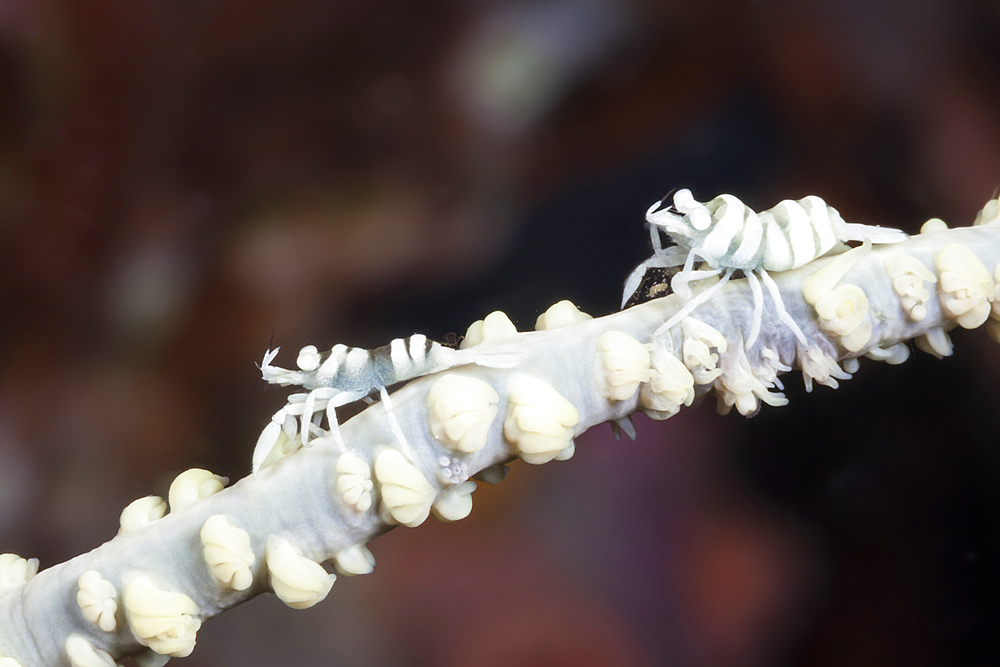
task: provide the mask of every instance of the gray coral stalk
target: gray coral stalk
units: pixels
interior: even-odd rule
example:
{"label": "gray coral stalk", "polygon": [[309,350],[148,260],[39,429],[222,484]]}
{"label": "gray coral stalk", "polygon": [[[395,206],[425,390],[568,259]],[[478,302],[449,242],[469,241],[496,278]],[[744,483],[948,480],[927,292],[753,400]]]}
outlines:
{"label": "gray coral stalk", "polygon": [[[157,665],[192,652],[202,622],[260,593],[273,592],[289,606],[303,609],[325,598],[337,576],[369,573],[375,564],[364,544],[397,525],[418,526],[432,513],[441,520],[457,520],[469,514],[475,479],[496,483],[504,478],[503,464],[517,457],[536,464],[572,456],[574,436],[603,421],[630,428],[627,417],[638,410],[665,419],[701,395],[715,392],[721,410],[751,414],[763,404],[784,405],[778,375],[798,367],[806,380],[834,386],[856,369],[860,355],[898,364],[909,355],[908,340],[938,357],[951,354],[948,329],[986,324],[995,338],[1000,327],[995,290],[1000,282],[1000,201],[991,201],[972,228],[947,229],[938,223],[925,225],[924,233],[897,244],[855,248],[773,276],[786,309],[807,339],[804,346],[766,300],[760,334],[746,350],[755,296],[745,280],[733,280],[678,324],[654,337],[656,330],[683,306],[675,294],[603,317],[589,318],[564,301],[540,316],[537,331],[520,333],[498,312],[472,326],[466,344],[518,359],[511,369],[466,365],[416,379],[392,394],[392,409],[405,442],[387,417],[386,402],[374,404],[341,426],[344,449],[331,437],[315,438],[307,448],[285,432],[255,479],[249,476],[224,489],[225,479],[197,469],[181,474],[170,489],[169,507],[157,496],[138,500],[123,511],[121,533],[93,551],[34,574],[38,563],[9,554],[0,556],[0,667],[107,666],[134,654],[141,665]],[[695,285],[695,291],[710,287],[708,278]]]}

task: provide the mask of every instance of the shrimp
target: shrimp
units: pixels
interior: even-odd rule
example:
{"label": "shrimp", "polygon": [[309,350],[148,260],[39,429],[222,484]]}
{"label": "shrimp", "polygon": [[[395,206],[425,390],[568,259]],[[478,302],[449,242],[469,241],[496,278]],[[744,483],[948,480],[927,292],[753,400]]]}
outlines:
{"label": "shrimp", "polygon": [[[671,280],[671,288],[685,300],[685,306],[654,332],[659,335],[683,319],[722,288],[737,269],[742,271],[747,278],[754,300],[751,329],[745,343],[747,350],[753,345],[759,333],[763,309],[762,283],[767,289],[780,319],[788,326],[803,345],[807,345],[805,335],[786,311],[777,286],[767,272],[780,272],[800,267],[823,255],[841,248],[845,241],[869,241],[883,244],[904,241],[908,235],[897,229],[845,222],[837,211],[817,196],[808,196],[797,201],[785,200],[765,212],[756,213],[734,196],[723,194],[706,203],[696,202],[689,189],[681,189],[674,194],[673,205],[661,208],[662,202],[657,202],[646,211],[654,255],[636,268],[626,282],[623,304],[638,287],[648,267],[682,267]],[[721,276],[715,284],[694,295],[689,283],[714,276]],[[676,245],[664,248],[659,240],[662,230]],[[702,260],[709,268],[695,270],[695,260]]]}
{"label": "shrimp", "polygon": [[429,340],[423,334],[416,334],[406,339],[395,339],[388,345],[371,350],[339,344],[323,355],[312,345],[301,348],[297,360],[298,370],[288,370],[271,365],[280,348],[266,351],[260,368],[263,379],[272,384],[300,386],[309,391],[291,395],[287,404],[274,415],[259,437],[254,451],[252,467],[254,476],[284,432],[289,438],[300,437],[302,446],[308,446],[312,435],[326,435],[319,425],[324,409],[330,428],[330,433],[341,450],[346,451],[339,429],[335,408],[366,398],[373,393],[379,393],[386,408],[391,428],[405,449],[407,444],[393,415],[386,387],[391,385],[465,364],[504,368],[516,365],[519,359],[513,354],[482,351],[475,348],[456,350]]}

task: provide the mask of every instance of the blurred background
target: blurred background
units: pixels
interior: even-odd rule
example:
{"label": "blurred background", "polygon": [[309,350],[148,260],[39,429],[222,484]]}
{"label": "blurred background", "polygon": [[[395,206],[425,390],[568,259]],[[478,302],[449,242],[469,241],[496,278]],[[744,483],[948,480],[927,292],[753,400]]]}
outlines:
{"label": "blurred background", "polygon": [[[419,331],[438,339],[499,308],[526,330],[549,304],[567,297],[595,316],[616,310],[626,274],[650,253],[642,212],[659,197],[686,185],[702,200],[729,191],[760,210],[783,198],[820,194],[852,221],[916,229],[931,216],[966,225],[1000,185],[1000,3],[995,0],[684,0],[386,1],[170,0],[0,0],[0,548],[54,565],[113,537],[121,508],[140,495],[164,494],[174,474],[196,465],[236,479],[248,473],[252,444],[287,392],[265,386],[254,365],[268,347],[346,344],[373,347]],[[720,665],[992,665],[1000,663],[1000,383],[997,351],[982,332],[954,332],[956,355],[941,362],[921,353],[899,368],[864,361],[853,381],[805,394],[797,374],[788,377],[790,407],[765,409],[756,419],[715,415],[714,398],[664,423],[637,417],[638,443],[615,442],[605,425],[582,436],[574,459],[541,467],[516,464],[505,483],[476,491],[474,513],[462,523],[396,530],[371,544],[379,563],[373,576],[339,580],[327,602],[303,612],[263,596],[203,626],[188,665]]]}

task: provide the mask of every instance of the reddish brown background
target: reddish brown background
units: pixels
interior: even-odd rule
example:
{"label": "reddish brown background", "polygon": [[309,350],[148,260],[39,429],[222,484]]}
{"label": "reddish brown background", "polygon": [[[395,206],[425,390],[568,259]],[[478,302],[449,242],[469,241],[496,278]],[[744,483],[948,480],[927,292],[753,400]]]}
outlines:
{"label": "reddish brown background", "polygon": [[[568,297],[596,315],[615,310],[624,277],[648,252],[641,213],[672,187],[689,186],[704,200],[724,190],[761,209],[785,197],[821,194],[851,220],[916,228],[931,215],[965,225],[1000,184],[1000,2],[984,0],[642,1],[437,2],[4,0],[0,7],[0,548],[55,564],[111,538],[122,506],[140,495],[165,492],[171,476],[194,464],[237,479],[247,473],[253,442],[284,394],[264,386],[254,366],[269,345],[377,345],[419,331],[438,339],[501,307],[524,329],[553,301]],[[711,401],[664,424],[638,417],[639,443],[614,443],[606,426],[581,437],[575,459],[538,468],[517,464],[505,484],[477,491],[473,516],[459,524],[400,529],[372,544],[379,563],[374,576],[339,581],[325,604],[301,613],[262,597],[205,625],[187,665],[913,665],[996,665],[1000,651],[1000,526],[997,353],[982,333],[958,334],[956,356],[943,362],[921,357],[891,370],[863,361],[861,374],[836,393],[823,387],[808,396],[789,378],[792,405],[749,420],[715,417]]]}

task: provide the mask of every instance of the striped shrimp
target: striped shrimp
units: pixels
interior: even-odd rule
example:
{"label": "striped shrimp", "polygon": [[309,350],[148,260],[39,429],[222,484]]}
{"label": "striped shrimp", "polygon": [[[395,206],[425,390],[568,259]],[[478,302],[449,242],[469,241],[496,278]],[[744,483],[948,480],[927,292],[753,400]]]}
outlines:
{"label": "striped shrimp", "polygon": [[456,350],[429,340],[421,333],[405,339],[395,339],[388,345],[369,350],[338,344],[325,354],[320,354],[315,346],[305,346],[297,356],[298,370],[288,370],[271,365],[279,350],[267,351],[260,367],[263,379],[270,383],[283,386],[298,385],[309,391],[289,395],[288,403],[274,415],[259,437],[253,455],[252,469],[254,476],[279,440],[282,432],[292,441],[299,434],[302,446],[308,446],[311,435],[326,435],[319,425],[324,408],[332,435],[340,448],[345,450],[336,415],[336,408],[369,397],[374,391],[379,393],[386,408],[391,428],[405,450],[406,442],[402,432],[392,413],[387,386],[465,364],[475,364],[492,367],[509,367],[517,364],[517,355],[485,352],[475,348]]}
{"label": "striped shrimp", "polygon": [[[808,196],[797,201],[783,200],[767,211],[755,213],[734,196],[723,194],[706,203],[697,202],[688,189],[681,189],[674,194],[673,205],[662,208],[659,201],[648,209],[645,217],[649,223],[654,255],[636,268],[626,282],[623,303],[637,290],[647,267],[682,267],[671,281],[671,288],[685,300],[685,306],[654,332],[657,336],[683,319],[713,295],[739,270],[746,276],[754,299],[751,330],[744,344],[748,350],[754,343],[760,330],[763,307],[762,283],[767,288],[779,317],[794,333],[797,339],[805,346],[806,337],[785,309],[776,284],[768,274],[798,268],[831,251],[836,251],[844,241],[870,241],[874,243],[893,243],[905,240],[908,235],[896,229],[845,222],[837,211],[817,196]],[[688,283],[705,278],[722,275],[718,282],[694,296]],[[664,248],[659,240],[661,230],[677,245]],[[693,263],[701,259],[709,268],[696,270]]]}

